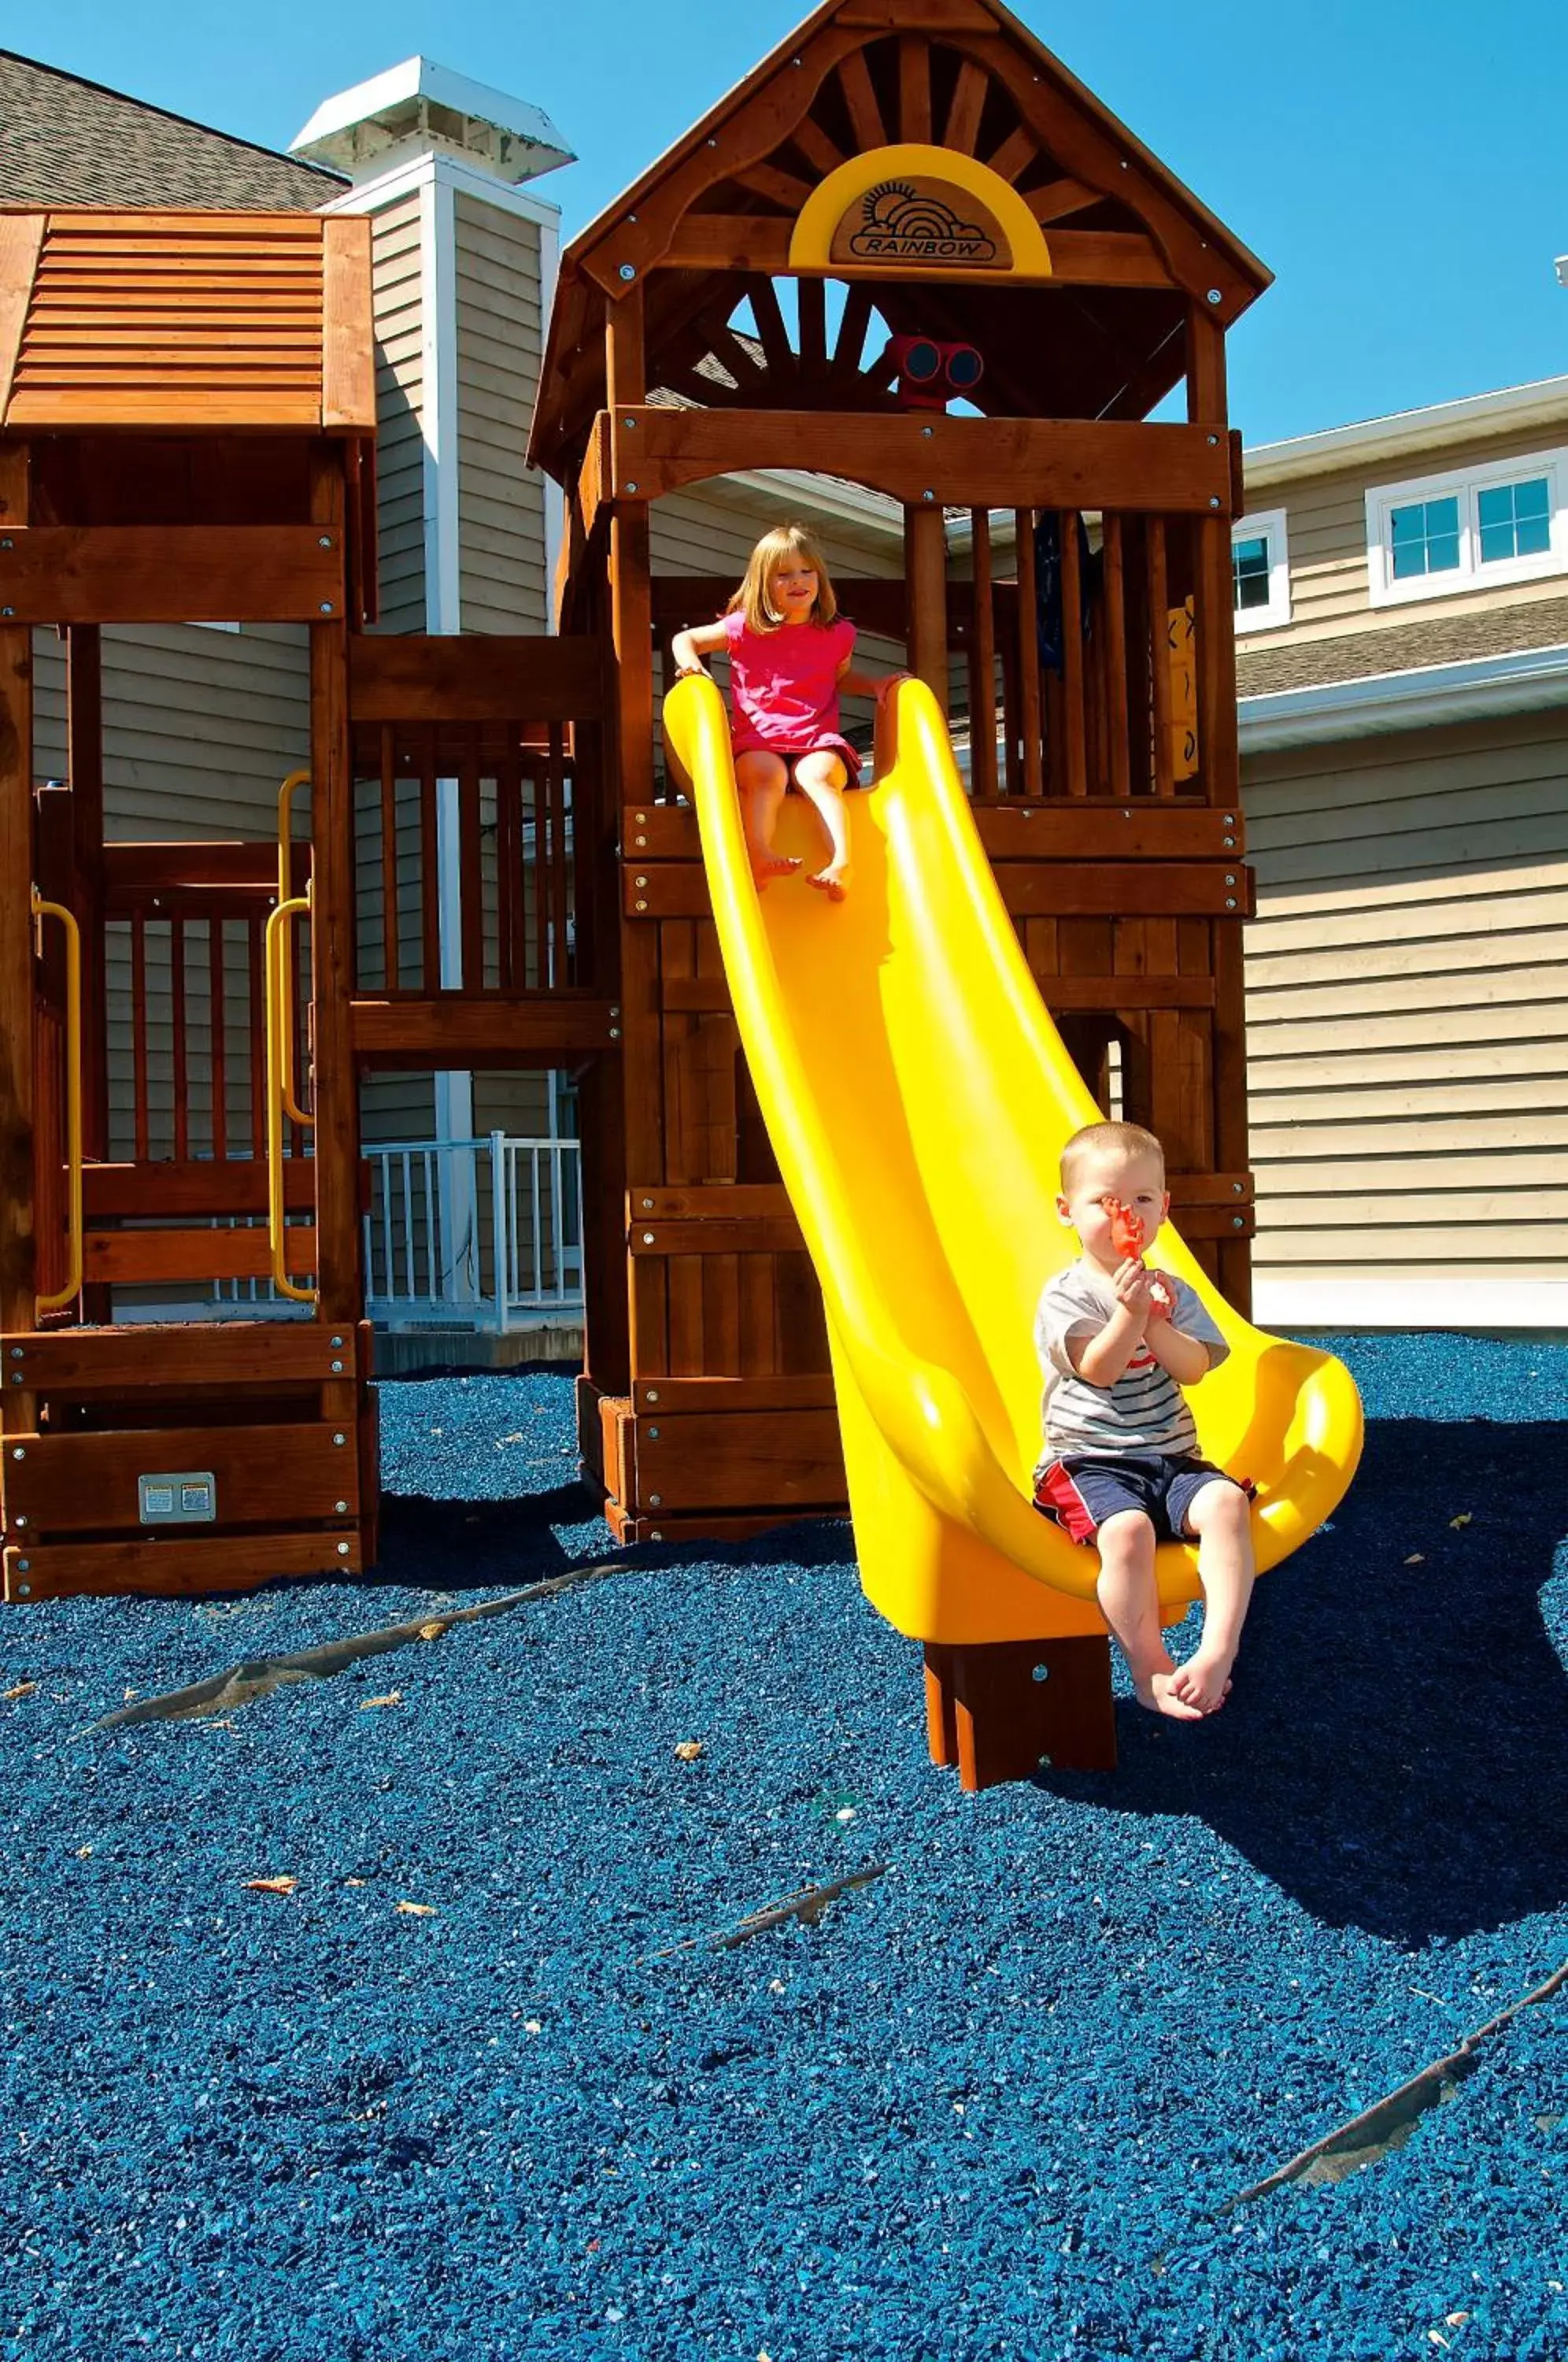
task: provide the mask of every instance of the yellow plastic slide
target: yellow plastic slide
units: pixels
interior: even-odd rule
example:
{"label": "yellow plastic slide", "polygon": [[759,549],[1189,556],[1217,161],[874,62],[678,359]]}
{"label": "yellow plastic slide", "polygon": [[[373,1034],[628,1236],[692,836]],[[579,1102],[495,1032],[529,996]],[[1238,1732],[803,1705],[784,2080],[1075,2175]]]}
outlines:
{"label": "yellow plastic slide", "polygon": [[[664,705],[670,750],[691,783],[725,968],[761,1109],[824,1296],[857,1551],[867,1595],[897,1628],[922,1641],[966,1643],[1099,1633],[1094,1552],[1073,1545],[1031,1506],[1042,1387],[1031,1332],[1041,1287],[1077,1250],[1055,1209],[1061,1143],[1098,1112],[1042,1003],[980,843],[937,704],[924,683],[907,681],[888,701],[877,789],[852,800],[854,885],[839,904],[794,876],[756,892],[740,824],[726,716],[715,685],[697,679],[678,684]],[[1204,1453],[1260,1488],[1254,1521],[1260,1567],[1272,1566],[1310,1536],[1343,1496],[1360,1454],[1361,1407],[1349,1373],[1330,1355],[1259,1332],[1227,1305],[1172,1230],[1163,1230],[1154,1259],[1195,1286],[1230,1341],[1230,1356],[1192,1395]],[[1161,1599],[1173,1617],[1198,1593],[1191,1549],[1161,1549]],[[791,795],[780,823],[780,847],[819,866],[823,841],[811,809]]]}

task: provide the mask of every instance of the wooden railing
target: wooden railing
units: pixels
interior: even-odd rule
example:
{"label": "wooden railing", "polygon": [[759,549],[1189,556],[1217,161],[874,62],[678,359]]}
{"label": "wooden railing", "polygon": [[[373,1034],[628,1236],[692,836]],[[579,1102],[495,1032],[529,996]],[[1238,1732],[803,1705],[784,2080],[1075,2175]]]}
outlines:
{"label": "wooden railing", "polygon": [[580,983],[572,853],[572,814],[578,763],[566,724],[395,723],[375,725],[376,774],[357,789],[357,985],[361,991],[561,991]]}
{"label": "wooden railing", "polygon": [[[1196,715],[1194,522],[1188,517],[1107,513],[1086,523],[1077,512],[1014,511],[1004,529],[991,512],[971,512],[967,537],[955,535],[945,594],[949,658],[947,690],[955,738],[967,754],[972,795],[977,803],[1226,800],[1234,785],[1203,780]],[[909,644],[908,596],[901,577],[835,578],[840,605],[868,638]],[[665,657],[673,631],[722,611],[734,585],[723,578],[656,577],[651,592],[656,649]]]}

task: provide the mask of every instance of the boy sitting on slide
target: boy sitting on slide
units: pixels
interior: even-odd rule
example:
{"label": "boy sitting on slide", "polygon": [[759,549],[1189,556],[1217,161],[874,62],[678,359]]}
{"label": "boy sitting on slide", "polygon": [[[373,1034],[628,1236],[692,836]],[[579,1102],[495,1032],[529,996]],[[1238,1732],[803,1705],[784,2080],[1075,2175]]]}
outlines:
{"label": "boy sitting on slide", "polygon": [[[1226,1696],[1254,1579],[1249,1500],[1242,1486],[1197,1454],[1196,1422],[1183,1393],[1225,1358],[1227,1344],[1190,1286],[1146,1268],[1142,1256],[1169,1212],[1163,1147],[1154,1134],[1136,1125],[1097,1121],[1074,1134],[1062,1150],[1058,1218],[1077,1231],[1082,1255],[1048,1283],[1037,1308],[1034,1335],[1043,1372],[1044,1451],[1035,1476],[1035,1504],[1077,1542],[1099,1546],[1098,1603],[1127,1659],[1140,1704],[1174,1719],[1198,1719],[1218,1709]],[[1154,1565],[1156,1540],[1197,1538],[1205,1610],[1199,1647],[1178,1668],[1162,1639]]]}

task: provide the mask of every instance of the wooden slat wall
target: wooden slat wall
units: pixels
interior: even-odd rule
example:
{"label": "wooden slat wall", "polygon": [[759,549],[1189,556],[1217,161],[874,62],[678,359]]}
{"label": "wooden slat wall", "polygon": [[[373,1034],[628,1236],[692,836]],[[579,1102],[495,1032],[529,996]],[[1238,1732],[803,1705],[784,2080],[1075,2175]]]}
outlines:
{"label": "wooden slat wall", "polygon": [[308,427],[322,421],[323,225],[313,215],[257,214],[175,216],[66,211],[49,214],[6,419],[12,430],[106,421],[127,425],[237,422]]}
{"label": "wooden slat wall", "polygon": [[543,476],[525,469],[524,456],[536,391],[542,337],[539,227],[473,195],[459,193],[455,200],[460,597],[463,629],[472,631],[544,631],[548,622]]}
{"label": "wooden slat wall", "polygon": [[1243,795],[1260,911],[1247,936],[1249,1078],[1259,1202],[1258,1272],[1270,1278],[1568,1275],[1568,726],[1560,712],[1253,758],[1245,765]]}

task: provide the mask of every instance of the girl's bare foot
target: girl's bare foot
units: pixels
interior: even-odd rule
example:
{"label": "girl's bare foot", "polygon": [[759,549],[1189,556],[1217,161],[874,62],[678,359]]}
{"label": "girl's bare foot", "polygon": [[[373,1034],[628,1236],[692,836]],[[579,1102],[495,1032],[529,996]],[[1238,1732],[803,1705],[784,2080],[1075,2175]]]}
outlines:
{"label": "girl's bare foot", "polygon": [[1134,1689],[1138,1702],[1148,1710],[1176,1719],[1203,1719],[1203,1709],[1189,1703],[1176,1693],[1174,1686],[1176,1676],[1174,1672],[1154,1672],[1145,1681],[1135,1681]]}
{"label": "girl's bare foot", "polygon": [[759,889],[774,878],[790,874],[800,869],[801,864],[798,858],[783,856],[769,850],[752,853],[751,858],[754,878]]}
{"label": "girl's bare foot", "polygon": [[849,878],[848,863],[833,862],[820,871],[811,875],[808,883],[825,893],[831,900],[839,901],[845,900]]}
{"label": "girl's bare foot", "polygon": [[1231,1689],[1230,1672],[1233,1660],[1216,1654],[1209,1656],[1201,1647],[1172,1676],[1172,1691],[1182,1702],[1200,1715],[1211,1714],[1222,1705]]}

